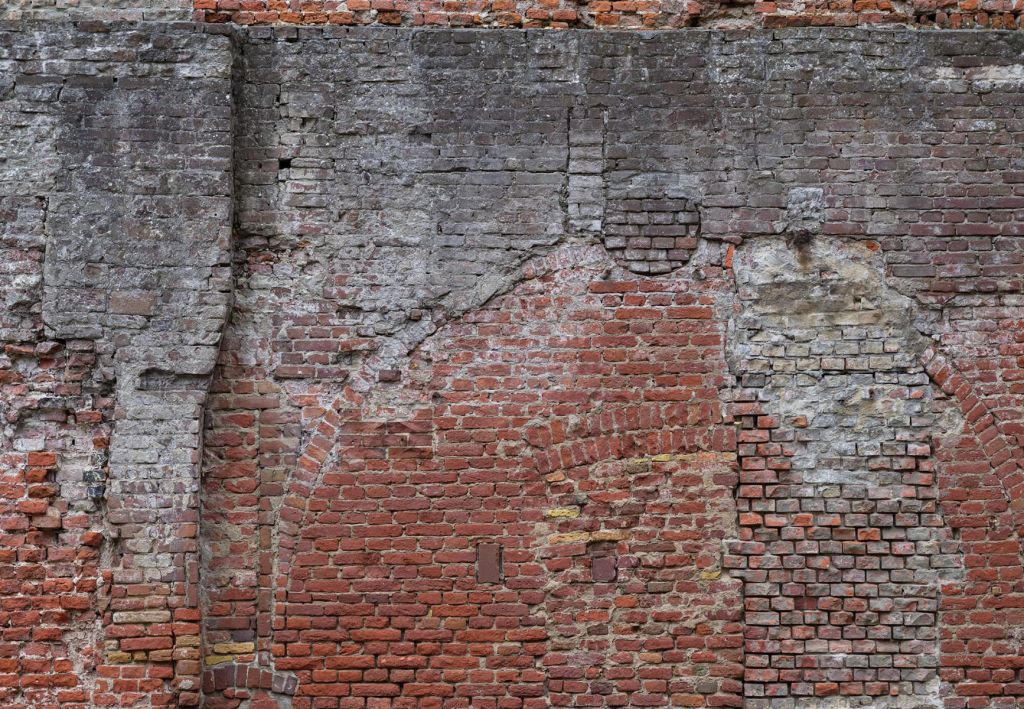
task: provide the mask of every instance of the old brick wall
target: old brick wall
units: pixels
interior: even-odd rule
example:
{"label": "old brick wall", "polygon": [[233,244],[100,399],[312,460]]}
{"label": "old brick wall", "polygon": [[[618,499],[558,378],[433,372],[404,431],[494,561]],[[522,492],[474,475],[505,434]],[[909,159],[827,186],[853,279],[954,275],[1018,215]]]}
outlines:
{"label": "old brick wall", "polygon": [[0,706],[9,707],[165,705],[198,697],[200,675],[197,528],[201,410],[227,311],[230,285],[231,145],[231,54],[229,38],[157,27],[94,24],[10,26],[0,32],[0,98],[4,130],[0,142],[0,205],[3,260],[2,451],[0,519]]}
{"label": "old brick wall", "polygon": [[[211,401],[205,510],[210,545],[208,642],[225,650],[207,684],[231,706],[232,667],[273,666],[316,705],[450,702],[566,704],[745,703],[750,706],[832,706],[831,695],[867,697],[873,705],[964,705],[966,696],[1015,695],[1020,554],[1013,512],[1020,393],[1014,349],[1020,286],[1017,38],[1007,35],[916,35],[894,32],[618,35],[485,34],[253,29],[243,48],[246,80],[239,112],[237,304]],[[545,567],[543,597],[587,599],[572,570],[614,555],[620,608],[701,607],[684,595],[723,578],[743,581],[744,681],[739,689],[727,625],[695,661],[688,640],[703,620],[661,616],[672,639],[643,616],[586,601],[621,644],[613,656],[581,639],[592,632],[587,614],[566,628],[513,562]],[[679,454],[722,455],[718,484],[736,474],[737,526],[709,529],[725,547],[697,547],[668,563],[649,554],[676,552],[650,528],[687,529],[685,518],[623,519],[616,505],[660,515],[640,483],[615,483],[614,466]],[[509,558],[504,607],[475,578],[473,547],[498,539]],[[642,658],[629,652],[635,626],[650,634]],[[721,587],[719,621],[734,622],[736,607]],[[612,545],[596,533],[619,524],[628,531]],[[645,564],[663,564],[670,580],[644,576]],[[550,550],[551,533],[575,546]],[[575,295],[562,282],[592,281]]]}
{"label": "old brick wall", "polygon": [[5,0],[0,6],[0,20],[55,20],[64,22],[70,20],[147,21],[188,20],[194,13],[191,0]]}
{"label": "old brick wall", "polygon": [[0,512],[0,696],[5,706],[401,707],[675,706],[964,708],[1024,706],[1024,581],[1022,577],[1024,368],[1024,41],[1019,34],[820,29],[617,33],[149,25],[11,25],[0,37],[3,135],[0,180],[4,259],[3,460]]}
{"label": "old brick wall", "polygon": [[699,26],[723,29],[896,25],[920,28],[972,28],[1021,29],[1024,8],[1020,0],[603,0],[193,0],[196,21],[240,23],[246,25],[280,24],[481,27],[513,28],[674,29]]}

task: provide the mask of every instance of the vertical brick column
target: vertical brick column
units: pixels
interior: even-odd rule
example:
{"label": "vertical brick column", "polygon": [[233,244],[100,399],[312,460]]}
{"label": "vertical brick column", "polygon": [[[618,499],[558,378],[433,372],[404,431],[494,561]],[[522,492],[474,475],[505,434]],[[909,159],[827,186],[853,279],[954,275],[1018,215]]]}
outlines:
{"label": "vertical brick column", "polygon": [[64,28],[63,49],[79,62],[78,70],[57,78],[61,88],[55,146],[62,165],[48,199],[42,309],[44,325],[59,339],[94,340],[97,360],[93,376],[113,393],[112,428],[107,466],[88,472],[104,494],[105,546],[99,593],[103,639],[93,702],[104,705],[191,706],[199,704],[198,487],[202,409],[230,299],[231,132],[231,39],[192,28],[163,25],[136,28],[93,23]]}

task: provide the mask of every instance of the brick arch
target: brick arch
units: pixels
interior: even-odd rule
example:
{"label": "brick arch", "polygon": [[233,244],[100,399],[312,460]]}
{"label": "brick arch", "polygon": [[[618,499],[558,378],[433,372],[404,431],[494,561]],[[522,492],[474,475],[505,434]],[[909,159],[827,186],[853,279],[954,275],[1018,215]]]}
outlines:
{"label": "brick arch", "polygon": [[1024,509],[1024,473],[1022,469],[1024,451],[1011,435],[1006,433],[999,419],[993,413],[990,405],[977,393],[973,384],[944,356],[930,348],[922,357],[922,362],[931,380],[946,394],[956,401],[961,414],[965,417],[965,430],[977,436],[984,447],[984,453],[1007,501],[1017,509]]}
{"label": "brick arch", "polygon": [[735,487],[738,481],[733,430],[720,425],[721,416],[709,415],[703,427],[681,414],[679,406],[615,406],[587,417],[556,419],[528,429],[532,463],[548,484],[551,514],[559,523],[540,552],[549,562],[553,585],[543,605],[549,631],[547,665],[549,701],[556,706],[617,705],[635,700],[638,706],[660,701],[655,688],[668,690],[677,706],[742,706],[743,644],[741,579],[729,577],[724,556],[727,541],[738,537]]}
{"label": "brick arch", "polygon": [[[575,696],[685,697],[695,706],[738,702],[741,652],[738,583],[724,576],[719,561],[724,537],[732,535],[735,465],[717,391],[723,387],[722,325],[713,319],[721,282],[600,278],[600,269],[572,266],[539,273],[505,296],[445,327],[422,348],[423,386],[437,397],[402,421],[367,421],[352,404],[331,409],[312,429],[284,499],[279,525],[280,556],[273,622],[275,669],[297,674],[296,707],[312,696],[382,697],[395,706],[489,706],[503,699],[537,707],[570,703]],[[503,546],[504,577],[499,585],[476,581],[476,545],[486,541]],[[546,447],[542,431],[568,430],[570,437]]]}
{"label": "brick arch", "polygon": [[952,434],[937,451],[940,495],[946,519],[959,535],[965,566],[964,580],[942,586],[940,676],[954,688],[956,707],[979,695],[1019,695],[1024,688],[1014,677],[1021,667],[1024,638],[1018,629],[1024,626],[1024,479],[1021,468],[1022,452],[1015,439],[1001,430],[1000,421],[973,383],[942,353],[931,348],[920,358],[931,380],[947,397],[963,418],[963,429]]}

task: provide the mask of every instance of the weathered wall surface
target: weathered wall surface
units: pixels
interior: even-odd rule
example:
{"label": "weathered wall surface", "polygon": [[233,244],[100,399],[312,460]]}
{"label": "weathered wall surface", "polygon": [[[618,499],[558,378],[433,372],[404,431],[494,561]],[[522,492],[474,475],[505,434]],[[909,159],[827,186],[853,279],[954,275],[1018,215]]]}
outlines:
{"label": "weathered wall surface", "polygon": [[344,28],[250,28],[229,38],[186,25],[116,26],[11,29],[4,36],[2,244],[5,251],[3,506],[0,690],[10,706],[407,707],[684,706],[805,707],[1011,707],[1024,705],[1021,446],[1024,441],[1024,41],[1018,34],[835,30],[605,34]]}
{"label": "weathered wall surface", "polygon": [[0,702],[6,707],[167,705],[176,695],[182,706],[198,702],[200,666],[197,545],[199,448],[202,408],[229,302],[231,191],[231,54],[229,38],[155,27],[93,25],[12,27],[0,32],[2,137],[0,158],[3,266],[3,468],[0,628]]}
{"label": "weathered wall surface", "polygon": [[194,13],[191,0],[5,0],[0,7],[0,20],[93,20],[114,21],[118,20],[147,21],[188,20]]}
{"label": "weathered wall surface", "polygon": [[[320,0],[193,0],[196,21],[231,22],[242,24],[278,24],[485,27],[506,28],[675,29],[698,26],[725,29],[850,26],[887,24],[921,28],[973,28],[1020,29],[1024,12],[1022,0],[749,0]],[[108,4],[119,0],[100,0]]]}
{"label": "weathered wall surface", "polygon": [[[470,701],[519,704],[831,706],[835,695],[877,706],[962,706],[963,696],[1016,693],[1020,549],[1009,504],[1016,483],[1017,335],[1020,261],[1019,40],[1009,35],[866,33],[579,35],[290,30],[254,30],[243,49],[246,81],[239,108],[237,301],[211,403],[205,507],[210,644],[251,641],[253,654],[235,658],[294,674],[298,693],[328,706],[385,696],[388,705]],[[736,474],[737,527],[710,527],[723,549],[685,538],[686,517],[659,517],[641,483],[621,484],[606,471],[680,453],[718,460],[720,486]],[[503,596],[474,581],[474,548],[498,538],[508,556]],[[746,653],[737,657],[728,625],[711,630],[706,617],[677,617],[704,582],[717,601],[716,620],[743,623]],[[672,555],[662,578],[645,576],[651,553]],[[594,611],[566,616],[549,604],[564,596]],[[207,681],[211,693],[233,684],[227,661]],[[596,577],[598,563],[617,565],[612,589]],[[743,616],[732,597],[724,579],[742,581]],[[618,505],[656,515],[622,523]],[[688,644],[701,627],[721,645]],[[950,387],[946,359],[967,377]],[[666,540],[650,528],[675,528],[682,536]],[[603,631],[622,643],[607,655]],[[713,474],[700,495],[716,500]],[[642,657],[630,653],[638,627]]]}

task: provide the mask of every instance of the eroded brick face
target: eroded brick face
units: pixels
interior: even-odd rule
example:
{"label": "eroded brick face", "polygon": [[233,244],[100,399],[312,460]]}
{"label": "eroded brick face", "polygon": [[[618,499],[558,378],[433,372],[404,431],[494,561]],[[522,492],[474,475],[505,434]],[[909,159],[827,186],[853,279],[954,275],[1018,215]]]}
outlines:
{"label": "eroded brick face", "polygon": [[[208,706],[212,709],[537,708],[551,706],[942,709],[1023,707],[1024,295],[1023,43],[1019,35],[815,29],[726,33],[518,33],[372,28],[263,28],[85,23],[12,25],[0,31],[0,269],[0,416],[0,705],[7,708]],[[777,13],[788,22],[868,22],[876,8],[727,9],[590,6],[596,24],[676,25]],[[416,20],[416,8],[293,6],[269,8],[211,6],[210,19],[374,23],[478,22],[455,6]],[[589,23],[580,8],[549,7],[543,17],[517,5],[504,20],[479,7],[479,24]]]}
{"label": "eroded brick face", "polygon": [[[5,707],[198,705],[201,669],[197,550],[199,418],[227,304],[228,228],[217,225],[230,214],[229,71],[227,38],[175,32],[163,25],[142,29],[93,25],[17,25],[0,30],[0,54],[6,68],[0,91],[4,129],[0,201],[0,246],[4,259],[1,377],[0,529],[0,704]],[[205,234],[181,228],[188,221]]]}
{"label": "eroded brick face", "polygon": [[[695,284],[601,278],[612,262],[598,250],[586,247],[529,265],[541,273],[491,305],[443,328],[419,351],[402,378],[403,415],[368,401],[324,414],[284,489],[280,517],[266,520],[279,547],[277,592],[263,625],[254,605],[229,602],[237,591],[210,589],[224,613],[222,642],[247,614],[260,646],[274,656],[275,667],[296,673],[299,697],[390,697],[400,704],[442,699],[572,706],[580,694],[591,702],[619,704],[634,692],[655,703],[674,695],[694,706],[739,705],[742,667],[740,583],[722,576],[723,539],[736,537],[734,440],[719,395],[726,380],[720,308],[722,269],[709,267],[706,280]],[[226,427],[232,442],[256,439],[256,417],[240,411],[254,402],[226,392],[212,400],[219,420],[249,425]],[[480,544],[501,546],[501,579],[481,584],[476,566]],[[217,487],[216,507],[245,503],[226,480]],[[257,553],[252,533],[241,531],[250,548],[222,548],[240,561]],[[208,449],[216,458],[241,457],[247,448]]]}
{"label": "eroded brick face", "polygon": [[[541,706],[635,702],[666,703],[670,695],[692,706],[738,705],[742,648],[739,583],[722,577],[722,540],[736,535],[732,489],[736,475],[731,433],[721,425],[722,335],[714,318],[714,279],[693,292],[688,286],[617,280],[594,282],[594,271],[568,269],[535,280],[436,335],[417,359],[431,408],[412,408],[410,421],[368,420],[362,411],[340,411],[333,447],[316,477],[303,476],[291,482],[281,528],[283,596],[276,598],[270,642],[277,666],[298,672],[300,695],[386,696],[401,704],[429,697]],[[480,585],[473,574],[474,546],[494,540],[503,548],[503,582]]]}
{"label": "eroded brick face", "polygon": [[958,0],[951,2],[920,0],[900,4],[885,0],[800,2],[791,0],[744,2],[717,2],[710,0],[602,0],[587,2],[576,0],[549,0],[538,2],[507,0],[440,2],[436,0],[316,0],[300,2],[281,0],[193,0],[196,20],[211,22],[233,22],[247,25],[289,23],[294,24],[444,26],[458,27],[644,29],[675,29],[698,26],[724,28],[846,27],[862,25],[906,25],[924,28],[969,28],[1020,29],[1022,12],[1021,3],[1008,0]]}

